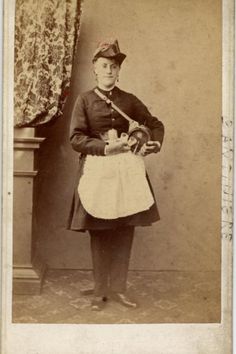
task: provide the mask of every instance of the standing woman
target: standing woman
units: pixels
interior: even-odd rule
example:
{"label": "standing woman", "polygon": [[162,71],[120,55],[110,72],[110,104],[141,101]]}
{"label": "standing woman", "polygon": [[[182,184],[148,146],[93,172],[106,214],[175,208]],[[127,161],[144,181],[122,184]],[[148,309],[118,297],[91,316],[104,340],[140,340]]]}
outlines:
{"label": "standing woman", "polygon": [[[79,168],[79,182],[76,186],[69,221],[69,229],[76,231],[88,231],[90,235],[92,259],[95,285],[91,306],[93,310],[101,310],[106,304],[106,299],[112,299],[127,307],[137,308],[137,303],[129,298],[126,292],[126,285],[129,262],[135,226],[148,226],[159,219],[159,215],[150,183],[146,174],[143,157],[151,153],[159,152],[163,141],[164,127],[161,121],[151,115],[144,104],[134,95],[121,90],[116,85],[121,67],[126,55],[120,52],[118,41],[116,40],[111,42],[101,43],[95,52],[93,58],[93,67],[97,83],[95,88],[78,96],[73,110],[70,131],[70,141],[74,150],[80,153]],[[148,141],[142,145],[139,134],[129,134],[131,126],[135,121],[137,125],[144,125],[144,136],[148,137]],[[136,126],[132,132],[138,131]]]}

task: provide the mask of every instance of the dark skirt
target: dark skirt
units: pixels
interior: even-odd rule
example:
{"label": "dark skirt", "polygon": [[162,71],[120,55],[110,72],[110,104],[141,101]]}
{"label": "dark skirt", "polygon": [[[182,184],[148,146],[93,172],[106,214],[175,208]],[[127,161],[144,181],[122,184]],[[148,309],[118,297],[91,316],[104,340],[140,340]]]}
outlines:
{"label": "dark skirt", "polygon": [[113,229],[118,227],[127,226],[150,226],[154,222],[160,220],[160,218],[154,194],[150,181],[147,174],[147,179],[152,193],[155,201],[153,205],[149,209],[129,216],[113,219],[108,220],[104,219],[96,218],[87,213],[82,204],[79,197],[77,189],[80,178],[83,172],[83,167],[85,159],[85,156],[82,156],[79,161],[78,176],[77,176],[74,194],[72,200],[70,212],[67,225],[67,229],[74,231],[80,231],[106,229]]}

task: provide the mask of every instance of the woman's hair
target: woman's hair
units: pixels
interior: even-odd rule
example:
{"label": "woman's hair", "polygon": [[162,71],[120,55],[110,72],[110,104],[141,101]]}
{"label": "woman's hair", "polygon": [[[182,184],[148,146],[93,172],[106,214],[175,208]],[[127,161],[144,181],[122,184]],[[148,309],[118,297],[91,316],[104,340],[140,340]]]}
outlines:
{"label": "woman's hair", "polygon": [[[121,68],[121,64],[119,60],[115,57],[102,57],[103,58],[114,60],[116,64],[118,64]],[[94,64],[100,57],[101,59],[101,56],[93,58],[92,63]]]}

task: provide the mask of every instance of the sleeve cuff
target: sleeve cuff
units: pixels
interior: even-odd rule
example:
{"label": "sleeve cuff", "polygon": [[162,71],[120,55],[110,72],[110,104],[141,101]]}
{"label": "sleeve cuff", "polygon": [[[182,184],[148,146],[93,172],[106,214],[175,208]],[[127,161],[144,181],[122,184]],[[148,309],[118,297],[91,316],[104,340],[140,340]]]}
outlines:
{"label": "sleeve cuff", "polygon": [[107,147],[108,145],[107,142],[104,148],[104,155],[107,156]]}

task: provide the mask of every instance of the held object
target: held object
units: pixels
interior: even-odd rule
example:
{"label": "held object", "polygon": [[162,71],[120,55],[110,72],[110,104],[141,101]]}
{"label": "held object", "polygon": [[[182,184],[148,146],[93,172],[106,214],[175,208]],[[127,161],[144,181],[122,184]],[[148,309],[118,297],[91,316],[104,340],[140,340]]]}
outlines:
{"label": "held object", "polygon": [[150,140],[151,140],[151,132],[149,128],[144,125],[141,125],[137,122],[132,119],[109,99],[108,97],[104,95],[96,88],[94,92],[116,111],[127,120],[129,121],[129,126],[128,141],[130,142],[131,150],[135,154],[139,152],[142,146]]}

